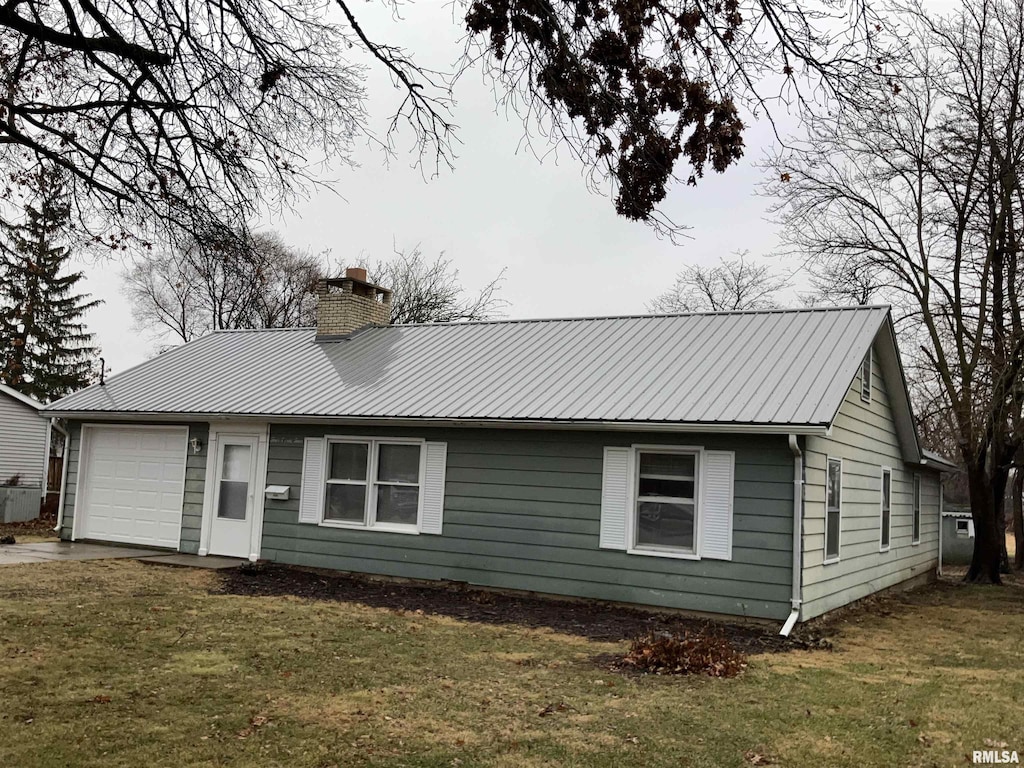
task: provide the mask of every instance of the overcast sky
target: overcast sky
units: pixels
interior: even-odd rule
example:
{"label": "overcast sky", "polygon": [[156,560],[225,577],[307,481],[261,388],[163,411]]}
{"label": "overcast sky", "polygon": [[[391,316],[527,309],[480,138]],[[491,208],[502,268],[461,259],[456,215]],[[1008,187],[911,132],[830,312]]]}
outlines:
{"label": "overcast sky", "polygon": [[[331,262],[346,264],[389,257],[394,246],[407,249],[419,244],[428,258],[442,250],[458,267],[463,285],[471,291],[507,268],[500,296],[510,303],[505,313],[512,318],[559,317],[643,313],[647,302],[668,287],[684,264],[712,264],[722,256],[745,248],[755,257],[770,253],[776,245],[775,227],[766,219],[769,201],[755,194],[763,174],[755,166],[775,137],[764,121],[748,126],[746,158],[721,176],[711,173],[694,188],[679,183],[663,208],[675,221],[691,225],[691,239],[677,246],[656,236],[647,226],[617,218],[611,200],[588,192],[580,167],[566,154],[541,161],[521,146],[523,123],[496,111],[493,94],[472,72],[457,87],[455,117],[461,141],[456,169],[428,182],[411,164],[414,158],[401,154],[387,166],[380,150],[360,141],[352,154],[359,167],[327,170],[324,177],[337,178],[337,194],[321,192],[283,216],[266,222],[295,247],[330,251]],[[111,372],[117,373],[153,355],[159,343],[150,334],[134,326],[130,308],[121,294],[121,262],[107,261],[86,265],[87,290],[105,303],[87,316]],[[404,44],[422,65],[446,68],[456,59],[462,30],[440,2],[406,6],[404,20],[396,23],[375,4],[362,4],[362,25],[371,38]],[[371,130],[383,132],[396,95],[386,75],[374,70],[367,81]],[[411,143],[399,138],[399,149]]]}

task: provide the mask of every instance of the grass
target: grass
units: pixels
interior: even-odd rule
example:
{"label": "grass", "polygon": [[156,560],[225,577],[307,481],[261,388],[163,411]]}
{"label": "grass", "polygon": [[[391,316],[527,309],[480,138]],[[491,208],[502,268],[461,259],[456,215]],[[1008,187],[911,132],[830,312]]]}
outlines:
{"label": "grass", "polygon": [[943,584],[873,603],[836,620],[834,650],[753,656],[748,670],[735,679],[623,676],[594,664],[595,655],[624,652],[627,643],[599,643],[553,632],[484,624],[345,603],[216,594],[217,573],[120,561],[4,566],[0,573],[0,765],[9,766],[425,766],[750,766],[955,766],[974,750],[996,742],[1024,752],[1024,674],[1024,585],[990,588]]}

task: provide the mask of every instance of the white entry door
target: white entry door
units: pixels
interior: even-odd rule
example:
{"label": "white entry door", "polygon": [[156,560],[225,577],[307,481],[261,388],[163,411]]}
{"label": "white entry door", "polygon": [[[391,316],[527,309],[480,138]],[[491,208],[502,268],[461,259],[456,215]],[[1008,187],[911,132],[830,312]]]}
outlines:
{"label": "white entry door", "polygon": [[210,537],[209,554],[236,557],[248,557],[252,551],[251,543],[253,527],[258,445],[258,437],[254,435],[237,435],[221,434],[217,444],[216,469]]}

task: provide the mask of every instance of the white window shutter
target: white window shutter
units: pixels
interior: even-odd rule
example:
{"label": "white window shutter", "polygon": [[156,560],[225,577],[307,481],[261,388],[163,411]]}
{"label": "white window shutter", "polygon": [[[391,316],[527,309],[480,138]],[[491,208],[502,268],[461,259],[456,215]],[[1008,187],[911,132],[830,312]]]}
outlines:
{"label": "white window shutter", "polygon": [[313,524],[319,524],[321,520],[322,507],[326,491],[323,474],[324,470],[324,455],[327,441],[323,438],[305,438],[304,447],[298,519],[300,523]]}
{"label": "white window shutter", "polygon": [[623,550],[627,549],[627,517],[630,513],[630,468],[632,449],[621,447],[604,447],[599,547],[603,548]]}
{"label": "white window shutter", "polygon": [[704,451],[703,459],[701,515],[699,521],[701,545],[700,556],[703,558],[732,560],[732,529],[734,482],[734,453],[730,451]]}
{"label": "white window shutter", "polygon": [[421,490],[422,502],[422,507],[420,519],[420,533],[442,535],[445,485],[447,443],[441,442],[426,442],[425,447],[425,467],[423,485]]}

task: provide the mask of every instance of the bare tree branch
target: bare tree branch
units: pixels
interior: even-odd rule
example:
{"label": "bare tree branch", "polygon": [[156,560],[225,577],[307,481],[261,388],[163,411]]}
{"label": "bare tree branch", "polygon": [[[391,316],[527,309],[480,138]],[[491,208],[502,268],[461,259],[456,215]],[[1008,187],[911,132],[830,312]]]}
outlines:
{"label": "bare tree branch", "polygon": [[722,259],[718,265],[713,267],[689,265],[680,272],[672,289],[657,297],[648,304],[648,311],[659,313],[673,313],[767,309],[778,306],[775,300],[777,294],[790,286],[790,278],[773,273],[769,266],[751,261],[746,251],[736,252],[736,259]]}

